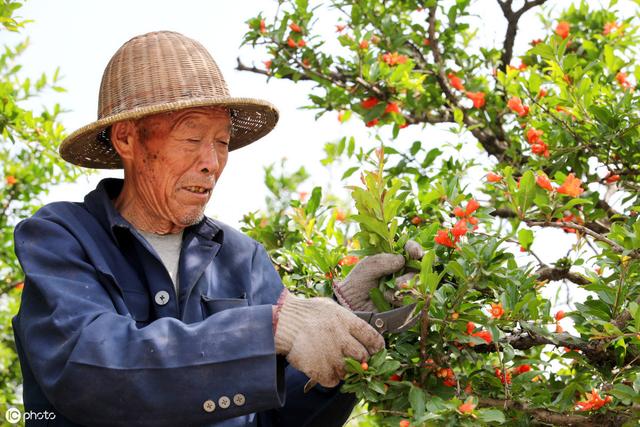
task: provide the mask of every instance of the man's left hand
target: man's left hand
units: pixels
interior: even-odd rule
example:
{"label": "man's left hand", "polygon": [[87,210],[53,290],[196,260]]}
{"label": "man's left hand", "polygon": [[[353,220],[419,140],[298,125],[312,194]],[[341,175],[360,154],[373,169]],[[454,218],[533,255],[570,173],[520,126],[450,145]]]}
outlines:
{"label": "man's left hand", "polygon": [[[336,282],[334,285],[334,292],[339,303],[353,311],[378,311],[369,296],[371,289],[378,286],[379,280],[384,276],[395,273],[402,269],[405,265],[405,259],[402,255],[386,253],[382,253],[366,257],[358,263],[342,282]],[[422,258],[423,252],[422,248],[417,242],[409,240],[405,246],[405,250],[411,259],[418,259]],[[411,278],[414,273],[410,273],[402,276],[397,279],[400,283],[405,282]]]}

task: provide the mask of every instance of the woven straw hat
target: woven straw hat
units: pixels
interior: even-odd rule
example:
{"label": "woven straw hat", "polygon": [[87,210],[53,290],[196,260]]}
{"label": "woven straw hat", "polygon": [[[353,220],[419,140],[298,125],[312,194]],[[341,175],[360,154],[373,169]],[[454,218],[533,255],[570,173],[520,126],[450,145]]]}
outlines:
{"label": "woven straw hat", "polygon": [[108,138],[110,126],[119,121],[135,119],[154,114],[194,107],[218,106],[227,108],[230,112],[232,128],[229,150],[240,148],[262,137],[272,130],[278,121],[278,111],[272,104],[258,99],[230,97],[227,85],[217,65],[205,48],[198,42],[175,32],[161,31],[138,36],[128,41],[117,51],[108,64],[104,72],[99,93],[98,120],[75,131],[64,140],[59,148],[60,154],[66,161],[84,167],[109,169],[122,167],[121,160]]}

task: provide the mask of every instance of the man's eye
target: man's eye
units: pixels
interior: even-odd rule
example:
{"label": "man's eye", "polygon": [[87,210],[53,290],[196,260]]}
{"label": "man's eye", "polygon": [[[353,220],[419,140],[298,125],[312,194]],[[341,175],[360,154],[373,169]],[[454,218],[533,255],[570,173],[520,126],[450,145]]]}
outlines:
{"label": "man's eye", "polygon": [[188,137],[187,142],[193,143],[197,143],[201,142],[201,139],[195,138],[189,138]]}
{"label": "man's eye", "polygon": [[226,145],[229,145],[229,141],[225,140],[218,140],[216,141],[220,144]]}

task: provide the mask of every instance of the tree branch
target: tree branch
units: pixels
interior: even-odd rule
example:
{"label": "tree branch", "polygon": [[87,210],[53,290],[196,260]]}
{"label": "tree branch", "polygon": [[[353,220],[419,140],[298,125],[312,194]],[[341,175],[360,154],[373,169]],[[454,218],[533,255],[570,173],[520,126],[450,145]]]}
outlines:
{"label": "tree branch", "polygon": [[585,277],[579,274],[572,272],[567,268],[565,269],[563,268],[551,267],[544,265],[536,271],[537,279],[544,281],[544,280],[557,281],[563,280],[565,279],[570,281],[579,285],[586,285],[591,283],[591,281]]}
{"label": "tree branch", "polygon": [[[523,328],[523,331],[517,331],[509,335],[496,346],[485,344],[477,345],[472,348],[476,353],[490,353],[501,350],[504,344],[508,344],[513,348],[519,350],[527,350],[533,347],[541,345],[551,345],[557,347],[565,347],[575,350],[580,350],[593,366],[600,367],[613,367],[610,365],[615,364],[616,357],[613,351],[606,349],[606,341],[601,339],[589,341],[584,340],[565,332],[561,333],[554,333],[553,336],[545,336],[538,333],[528,324],[520,322]],[[625,363],[632,360],[637,355],[629,353],[626,358]]]}
{"label": "tree branch", "polygon": [[[600,234],[595,232],[588,227],[571,222],[560,221],[556,222],[546,221],[537,221],[525,220],[525,223],[529,226],[536,226],[558,228],[569,228],[577,230],[585,234],[590,236],[596,240],[601,241],[609,245],[616,252],[621,253],[625,251],[625,248],[608,238]],[[640,250],[636,249],[627,254],[632,258],[640,260]]]}
{"label": "tree branch", "polygon": [[479,402],[479,407],[491,407],[509,409],[513,409],[524,412],[531,416],[540,422],[560,426],[586,427],[619,426],[630,419],[632,415],[620,413],[616,411],[608,411],[604,413],[599,413],[591,415],[574,415],[556,412],[541,408],[530,407],[527,403],[508,400],[480,397]]}
{"label": "tree branch", "polygon": [[501,62],[500,67],[504,72],[511,61],[513,53],[513,47],[518,28],[518,22],[522,15],[532,8],[543,4],[548,0],[538,0],[526,1],[522,8],[516,11],[511,8],[512,4],[512,0],[504,1],[498,0],[498,3],[507,21],[507,28],[503,45],[503,51],[501,57]]}
{"label": "tree branch", "polygon": [[[438,40],[435,35],[435,26],[436,22],[437,4],[429,8],[428,23],[428,31],[429,45],[437,68],[436,79],[447,100],[452,107],[459,107],[459,99],[452,91],[447,81],[444,68],[444,61],[441,53],[439,49]],[[469,128],[474,136],[480,143],[488,154],[493,155],[502,160],[508,146],[507,142],[498,138],[491,132],[486,124],[483,126],[477,121],[470,117],[462,107],[464,124]]]}

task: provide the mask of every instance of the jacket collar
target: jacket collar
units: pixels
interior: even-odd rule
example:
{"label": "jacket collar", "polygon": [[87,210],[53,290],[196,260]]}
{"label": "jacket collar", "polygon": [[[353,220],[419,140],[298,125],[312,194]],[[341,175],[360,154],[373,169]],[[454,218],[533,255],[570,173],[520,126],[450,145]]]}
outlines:
{"label": "jacket collar", "polygon": [[[124,179],[110,178],[105,178],[99,182],[96,188],[85,196],[84,202],[87,209],[108,231],[115,242],[120,243],[118,236],[120,234],[119,230],[127,230],[133,234],[134,227],[117,211],[113,203],[122,189],[124,183]],[[184,234],[186,235],[195,234],[199,236],[201,241],[212,241],[222,245],[223,241],[223,233],[219,226],[212,220],[205,216],[200,222],[186,228]]]}

